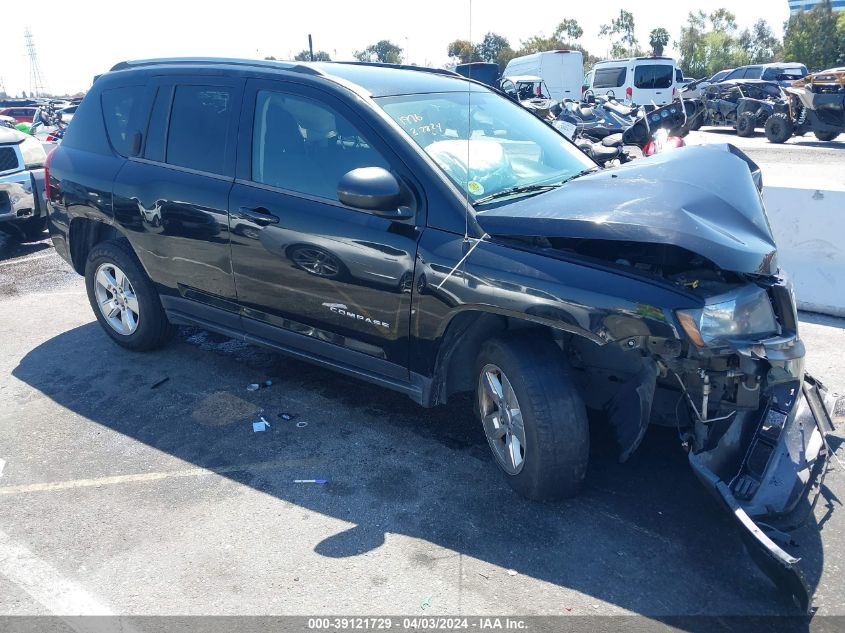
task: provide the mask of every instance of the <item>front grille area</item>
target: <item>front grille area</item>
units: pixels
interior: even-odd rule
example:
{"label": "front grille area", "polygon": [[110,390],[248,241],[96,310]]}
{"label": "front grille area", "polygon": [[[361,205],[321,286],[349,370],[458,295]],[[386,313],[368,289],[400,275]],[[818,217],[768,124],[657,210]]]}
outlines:
{"label": "front grille area", "polygon": [[18,157],[13,147],[8,146],[0,147],[0,173],[1,173],[17,169],[19,165],[18,161]]}

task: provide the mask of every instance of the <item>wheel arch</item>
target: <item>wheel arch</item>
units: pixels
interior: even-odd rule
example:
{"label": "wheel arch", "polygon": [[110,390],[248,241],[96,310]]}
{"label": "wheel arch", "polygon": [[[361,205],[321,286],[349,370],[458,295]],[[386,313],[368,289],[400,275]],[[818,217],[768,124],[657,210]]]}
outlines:
{"label": "wheel arch", "polygon": [[89,252],[99,243],[112,239],[128,238],[115,226],[102,221],[83,217],[72,218],[69,228],[68,237],[69,252],[74,270],[78,273],[84,275],[86,262]]}
{"label": "wheel arch", "polygon": [[475,385],[474,362],[484,342],[503,333],[533,329],[541,336],[547,336],[550,342],[555,342],[563,347],[570,337],[576,336],[600,345],[607,342],[594,334],[574,325],[537,316],[500,310],[492,310],[485,306],[466,306],[444,322],[434,368],[429,405],[445,404],[452,395],[473,389]]}

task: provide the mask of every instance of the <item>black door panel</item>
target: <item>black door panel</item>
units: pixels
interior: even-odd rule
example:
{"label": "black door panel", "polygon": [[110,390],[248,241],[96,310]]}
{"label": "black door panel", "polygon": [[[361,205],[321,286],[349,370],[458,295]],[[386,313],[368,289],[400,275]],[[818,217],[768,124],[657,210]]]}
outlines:
{"label": "black door panel", "polygon": [[295,332],[385,361],[379,372],[407,380],[410,296],[418,232],[412,220],[404,224],[343,206],[336,198],[337,184],[344,173],[359,166],[395,167],[396,161],[384,147],[369,144],[374,135],[341,104],[316,91],[287,83],[256,81],[247,83],[237,170],[253,177],[236,181],[229,200],[233,269],[238,299],[243,308],[245,331],[267,337],[267,325]]}
{"label": "black door panel", "polygon": [[229,306],[237,311],[235,286],[232,274],[228,216],[228,199],[234,178],[236,136],[244,81],[230,78],[169,76],[152,82],[149,87],[152,113],[146,131],[142,158],[130,159],[124,166],[114,188],[115,221],[124,229],[146,269],[162,292],[189,298],[195,302]]}

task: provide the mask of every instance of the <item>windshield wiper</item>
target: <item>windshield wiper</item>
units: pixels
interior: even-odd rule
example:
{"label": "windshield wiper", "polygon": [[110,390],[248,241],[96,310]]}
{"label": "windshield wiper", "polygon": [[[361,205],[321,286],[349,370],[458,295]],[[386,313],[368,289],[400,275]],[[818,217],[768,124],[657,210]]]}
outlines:
{"label": "windshield wiper", "polygon": [[514,195],[530,193],[540,193],[560,187],[562,183],[556,183],[554,184],[537,184],[518,186],[495,193],[481,198],[474,202],[472,206],[477,206],[493,200]]}
{"label": "windshield wiper", "polygon": [[575,179],[593,172],[600,169],[597,167],[583,170],[557,183],[545,184],[536,184],[513,187],[481,198],[474,202],[472,206],[477,206],[498,199],[514,195],[533,193],[541,193],[558,188]]}
{"label": "windshield wiper", "polygon": [[563,185],[573,180],[578,178],[600,170],[601,169],[597,167],[593,167],[581,171],[565,179],[558,184],[558,186]]}

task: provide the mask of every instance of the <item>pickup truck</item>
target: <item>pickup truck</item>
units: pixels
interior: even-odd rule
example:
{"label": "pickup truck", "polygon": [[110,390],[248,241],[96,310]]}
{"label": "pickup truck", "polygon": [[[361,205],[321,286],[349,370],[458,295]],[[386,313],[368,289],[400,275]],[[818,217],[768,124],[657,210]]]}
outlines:
{"label": "pickup truck", "polygon": [[16,227],[25,239],[35,239],[46,230],[46,209],[43,201],[45,152],[41,143],[35,138],[17,130],[0,127],[0,230],[12,226]]}

